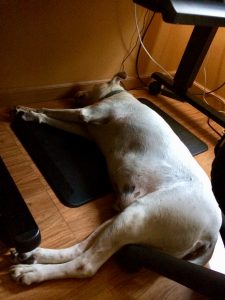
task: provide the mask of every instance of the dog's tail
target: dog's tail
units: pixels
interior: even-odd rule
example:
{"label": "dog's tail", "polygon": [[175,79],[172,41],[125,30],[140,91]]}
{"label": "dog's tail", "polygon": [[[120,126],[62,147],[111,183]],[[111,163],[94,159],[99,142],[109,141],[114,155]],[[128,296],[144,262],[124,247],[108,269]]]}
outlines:
{"label": "dog's tail", "polygon": [[195,244],[190,253],[189,253],[182,259],[187,260],[190,262],[193,263],[200,265],[204,265],[209,261],[213,254],[216,242],[216,240],[208,242],[199,241]]}

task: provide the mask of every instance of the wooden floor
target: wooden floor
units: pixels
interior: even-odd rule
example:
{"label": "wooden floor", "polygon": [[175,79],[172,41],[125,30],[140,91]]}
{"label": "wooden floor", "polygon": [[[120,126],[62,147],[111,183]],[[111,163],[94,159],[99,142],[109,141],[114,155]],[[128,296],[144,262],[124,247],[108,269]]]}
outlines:
{"label": "wooden floor", "polygon": [[[66,247],[78,242],[85,237],[95,228],[114,213],[111,208],[114,196],[110,195],[78,208],[67,208],[61,204],[11,130],[6,120],[7,114],[2,109],[0,127],[0,153],[11,174],[37,222],[41,231],[43,247],[59,248]],[[35,284],[29,287],[19,285],[11,280],[8,274],[10,263],[8,252],[0,257],[0,299],[99,299],[103,300],[112,299],[172,299],[206,299],[187,288],[157,274],[144,269],[136,273],[128,273],[121,269],[114,257],[104,264],[93,278],[80,280],[72,279],[45,282],[40,284]],[[219,138],[207,124],[207,118],[189,105],[165,98],[161,96],[153,98],[154,102],[161,107],[186,127],[207,143],[209,150],[195,157],[209,175],[210,174],[211,164],[214,157],[213,148]],[[211,268],[225,273],[224,250],[220,239],[210,264]],[[44,103],[44,106],[57,107],[64,107],[70,105],[70,101],[58,102]],[[143,91],[135,91],[134,95],[150,97]],[[40,102],[37,106],[43,106]],[[222,130],[217,125],[217,129]]]}

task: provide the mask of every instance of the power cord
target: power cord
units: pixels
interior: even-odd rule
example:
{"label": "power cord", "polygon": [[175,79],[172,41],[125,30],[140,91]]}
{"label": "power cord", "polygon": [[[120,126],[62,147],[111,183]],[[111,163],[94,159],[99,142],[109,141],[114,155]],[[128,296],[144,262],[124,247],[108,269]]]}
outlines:
{"label": "power cord", "polygon": [[[138,44],[138,40],[139,40],[137,36],[136,41],[133,47],[132,48],[132,49],[129,49],[128,53],[125,55],[121,63],[120,70],[120,71],[124,71],[125,69],[125,63],[126,61],[130,56],[134,50],[137,46]],[[144,31],[146,30],[144,29],[146,25],[146,19],[150,11],[148,10],[146,10],[146,12],[144,16],[143,23],[141,31],[141,33]],[[136,31],[136,27],[135,30],[131,38],[130,46],[132,44],[132,40],[134,35],[135,35]],[[131,46],[129,47],[131,48]]]}
{"label": "power cord", "polygon": [[[214,92],[219,90],[220,89],[224,86],[225,86],[225,81],[217,87],[207,92],[205,92],[205,95],[208,95],[214,93]],[[193,94],[196,95],[203,95],[203,93],[199,93],[197,94]]]}
{"label": "power cord", "polygon": [[[207,93],[208,94],[211,94],[212,92],[213,91],[207,92],[206,93],[207,78],[207,74],[206,67],[204,64],[204,88],[203,93],[202,93],[198,95],[202,95],[202,97],[206,104],[209,105],[209,104],[205,97]],[[208,126],[218,135],[220,136],[220,138],[224,135],[222,134],[211,125],[210,122],[211,119],[209,118],[208,117],[207,122]],[[223,113],[225,112],[223,111],[218,111]],[[214,88],[214,91],[218,89],[217,87],[215,90]]]}
{"label": "power cord", "polygon": [[[124,72],[125,67],[125,63],[132,53],[137,46],[139,40],[139,45],[136,57],[136,61],[135,64],[137,76],[140,82],[146,87],[146,83],[141,79],[139,72],[139,68],[138,67],[141,49],[142,47],[152,62],[160,68],[165,73],[171,78],[173,78],[171,74],[162,66],[160,65],[148,51],[145,46],[143,42],[144,39],[148,30],[152,23],[155,16],[155,12],[154,12],[146,26],[146,21],[149,11],[148,9],[144,17],[143,24],[141,29],[139,28],[137,15],[136,4],[134,4],[134,14],[136,30],[138,36],[134,45],[131,49],[126,55],[123,59],[121,65],[120,70]],[[132,41],[133,37],[133,35],[131,39]]]}
{"label": "power cord", "polygon": [[138,35],[139,40],[142,47],[146,53],[147,55],[154,64],[156,65],[165,73],[172,79],[173,77],[163,66],[158,63],[148,51],[145,46],[142,40],[141,33],[140,35],[140,30],[138,25],[137,16],[136,4],[134,4],[134,14],[136,27]]}
{"label": "power cord", "polygon": [[221,137],[224,135],[222,134],[217,130],[210,124],[211,119],[209,118],[208,117],[207,123],[210,128],[218,135]]}
{"label": "power cord", "polygon": [[[139,72],[139,59],[142,45],[141,44],[140,42],[138,49],[136,57],[135,68],[136,66],[136,73],[139,80],[144,86],[146,86],[145,82],[141,79]],[[144,41],[145,36],[154,19],[155,15],[155,11],[152,16],[151,17],[151,18],[142,35],[141,40]]]}

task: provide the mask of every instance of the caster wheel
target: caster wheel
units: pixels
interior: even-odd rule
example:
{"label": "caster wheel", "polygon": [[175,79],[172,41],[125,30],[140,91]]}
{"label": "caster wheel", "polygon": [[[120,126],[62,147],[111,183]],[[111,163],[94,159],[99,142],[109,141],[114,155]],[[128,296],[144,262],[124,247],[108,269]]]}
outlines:
{"label": "caster wheel", "polygon": [[161,91],[161,85],[160,83],[156,81],[152,81],[152,83],[151,81],[148,87],[149,93],[152,95],[156,95],[160,93]]}

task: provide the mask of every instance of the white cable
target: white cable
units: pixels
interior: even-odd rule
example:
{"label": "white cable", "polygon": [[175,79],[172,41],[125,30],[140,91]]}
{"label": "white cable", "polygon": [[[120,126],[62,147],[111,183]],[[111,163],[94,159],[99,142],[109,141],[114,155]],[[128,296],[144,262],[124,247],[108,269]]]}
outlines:
{"label": "white cable", "polygon": [[203,99],[206,103],[206,104],[210,105],[209,104],[205,97],[206,96],[206,92],[207,78],[206,66],[204,64],[203,72],[204,70],[204,86],[203,93],[202,97]]}
{"label": "white cable", "polygon": [[156,65],[161,69],[172,79],[173,77],[167,70],[156,61],[148,51],[145,46],[142,40],[139,27],[138,25],[137,16],[136,5],[134,2],[134,10],[135,22],[138,35],[138,37],[142,47],[152,62]]}
{"label": "white cable", "polygon": [[[204,72],[204,86],[203,93],[202,97],[203,99],[206,103],[206,104],[210,105],[209,104],[205,97],[206,95],[206,90],[207,80],[207,76],[206,65],[208,63],[208,59],[207,57],[207,61],[205,65],[204,66],[203,70]],[[224,103],[225,105],[225,101],[224,100],[219,98],[214,94],[214,97],[218,99]],[[225,114],[225,111],[221,110],[217,111],[224,114]]]}
{"label": "white cable", "polygon": [[[138,41],[137,36],[136,39],[135,44],[132,48],[133,39],[135,35],[136,36],[136,31],[137,33],[136,27],[136,25],[133,33],[134,34],[132,34],[129,46],[129,48],[123,58],[120,68],[121,71],[125,71],[125,66],[124,66],[127,59],[132,53],[135,48],[137,45]],[[139,21],[138,19],[138,24],[141,20],[143,17],[143,21],[141,32],[145,29],[145,19],[149,13],[150,11],[146,9],[146,14],[145,12],[144,19],[143,16],[140,16]]]}
{"label": "white cable", "polygon": [[[209,105],[209,104],[205,97],[206,95],[207,78],[207,72],[206,65],[208,62],[208,58],[207,61],[203,68],[204,76],[204,85],[203,94],[202,96],[204,101]],[[216,94],[212,93],[214,97],[220,100],[221,102],[225,103],[225,101],[217,96]],[[224,111],[220,111],[218,112],[222,112]]]}

